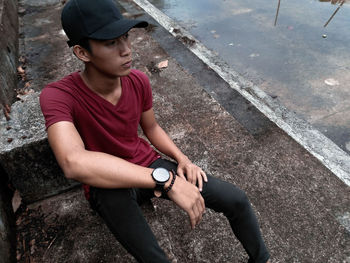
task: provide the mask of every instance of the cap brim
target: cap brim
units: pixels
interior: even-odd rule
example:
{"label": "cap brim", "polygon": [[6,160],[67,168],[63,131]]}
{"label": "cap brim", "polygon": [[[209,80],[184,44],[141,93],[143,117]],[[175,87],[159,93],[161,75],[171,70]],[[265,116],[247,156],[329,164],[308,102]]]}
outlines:
{"label": "cap brim", "polygon": [[89,38],[100,40],[107,40],[117,38],[123,35],[133,28],[143,28],[148,26],[148,22],[139,20],[122,19],[107,25],[99,29],[93,33],[89,35]]}

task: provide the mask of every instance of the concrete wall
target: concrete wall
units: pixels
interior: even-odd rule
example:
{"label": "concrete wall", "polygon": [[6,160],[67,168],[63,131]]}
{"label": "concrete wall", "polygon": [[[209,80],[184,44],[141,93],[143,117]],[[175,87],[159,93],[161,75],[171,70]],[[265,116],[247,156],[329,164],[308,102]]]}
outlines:
{"label": "concrete wall", "polygon": [[[15,89],[17,86],[17,70],[18,48],[18,9],[17,0],[0,0],[0,83],[0,110],[2,111],[5,104],[11,105],[15,96]],[[3,263],[15,262],[14,246],[15,242],[13,230],[13,226],[14,218],[11,207],[11,199],[12,195],[7,186],[7,179],[5,175],[5,171],[0,166],[0,261]]]}
{"label": "concrete wall", "polygon": [[0,105],[1,109],[6,104],[10,105],[12,103],[15,96],[15,92],[14,90],[17,86],[17,72],[18,44],[18,12],[17,14],[18,6],[16,0],[0,0],[0,68]]}
{"label": "concrete wall", "polygon": [[0,259],[1,263],[15,262],[15,246],[14,223],[14,216],[12,210],[11,203],[12,193],[7,187],[7,178],[4,177],[4,171],[0,166],[0,173],[3,175],[0,178]]}
{"label": "concrete wall", "polygon": [[[28,204],[74,187],[77,183],[66,179],[58,166],[55,158],[48,144],[44,121],[39,104],[39,97],[40,91],[47,83],[58,79],[80,67],[71,51],[67,46],[65,36],[59,33],[61,29],[60,18],[60,12],[63,6],[60,0],[47,0],[41,1],[31,0],[21,2],[19,16],[21,34],[19,49],[19,53],[25,57],[26,76],[30,83],[30,88],[37,92],[22,95],[20,99],[11,104],[11,112],[8,120],[0,111],[0,164],[4,169],[13,187],[18,190],[24,203]],[[8,17],[11,12],[8,10],[3,12]],[[8,64],[5,70],[9,71],[12,65]],[[8,0],[4,0],[9,7]]]}
{"label": "concrete wall", "polygon": [[17,4],[17,0],[0,0],[0,36],[1,34],[0,43],[0,73],[1,71],[0,80],[0,105],[1,109],[6,104],[10,105],[12,103],[15,96],[15,92],[14,90],[17,86],[17,69],[18,47],[18,25]]}

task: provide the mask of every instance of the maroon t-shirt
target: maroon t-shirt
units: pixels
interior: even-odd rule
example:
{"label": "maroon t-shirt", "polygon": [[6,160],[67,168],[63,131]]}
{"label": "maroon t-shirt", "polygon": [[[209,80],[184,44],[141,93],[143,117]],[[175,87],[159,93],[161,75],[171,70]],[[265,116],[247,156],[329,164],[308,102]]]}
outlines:
{"label": "maroon t-shirt", "polygon": [[[152,108],[152,93],[148,77],[143,73],[133,69],[128,76],[121,77],[122,93],[118,103],[114,105],[97,94],[88,88],[81,78],[79,72],[72,73],[61,80],[47,85],[42,91],[40,97],[40,103],[42,111],[46,121],[46,128],[55,123],[61,121],[69,121],[74,124],[82,139],[87,150],[102,152],[116,156],[139,165],[148,166],[160,156],[146,141],[138,136],[138,127],[142,113]],[[86,197],[88,198],[89,186],[84,186]]]}

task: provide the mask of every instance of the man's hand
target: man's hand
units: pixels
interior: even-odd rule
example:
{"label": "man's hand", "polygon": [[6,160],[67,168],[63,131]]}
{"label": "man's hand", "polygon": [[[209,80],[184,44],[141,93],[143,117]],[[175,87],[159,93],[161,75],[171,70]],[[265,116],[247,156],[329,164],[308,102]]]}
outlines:
{"label": "man's hand", "polygon": [[177,177],[174,184],[172,188],[168,193],[168,197],[173,201],[189,215],[190,223],[193,230],[197,224],[201,221],[205,208],[204,200],[199,191],[198,188],[181,177]]}
{"label": "man's hand", "polygon": [[205,173],[201,168],[194,164],[186,157],[178,161],[178,163],[177,174],[182,178],[186,180],[186,176],[187,177],[187,181],[194,185],[198,184],[198,188],[201,192],[203,188],[203,178],[206,183],[207,181],[207,177]]}

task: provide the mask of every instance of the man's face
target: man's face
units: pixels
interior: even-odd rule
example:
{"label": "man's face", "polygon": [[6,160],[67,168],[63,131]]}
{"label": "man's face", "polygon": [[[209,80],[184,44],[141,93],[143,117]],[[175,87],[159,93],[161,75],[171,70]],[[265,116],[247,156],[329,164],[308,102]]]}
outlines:
{"label": "man's face", "polygon": [[131,44],[128,33],[127,33],[116,39],[106,40],[90,40],[91,51],[90,58],[90,66],[94,67],[98,71],[109,76],[113,77],[117,77],[124,76],[129,74],[131,70],[132,55],[131,48]]}

